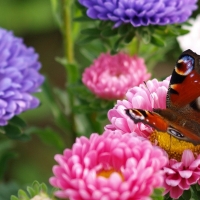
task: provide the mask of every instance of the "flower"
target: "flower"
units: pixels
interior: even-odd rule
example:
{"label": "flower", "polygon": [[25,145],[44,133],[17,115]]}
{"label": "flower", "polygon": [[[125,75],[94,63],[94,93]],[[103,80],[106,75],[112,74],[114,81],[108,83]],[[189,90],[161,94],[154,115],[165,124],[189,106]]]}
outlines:
{"label": "flower", "polygon": [[181,49],[184,51],[188,49],[191,49],[198,54],[200,54],[200,48],[199,50],[200,42],[200,34],[199,36],[200,30],[200,15],[199,15],[195,18],[197,19],[190,19],[189,22],[192,25],[190,26],[184,25],[183,28],[190,31],[188,34],[181,36],[178,37],[177,40],[179,44]]}
{"label": "flower", "polygon": [[131,23],[134,27],[143,26],[147,26],[151,24],[156,25],[164,25],[168,24],[181,23],[186,21],[195,9],[198,9],[196,4],[197,0],[185,0],[181,1],[177,0],[172,1],[160,0],[161,1],[153,0],[121,0],[118,1],[114,0],[103,0],[99,1],[95,0],[79,0],[79,3],[87,8],[87,14],[90,18],[94,19],[107,20],[113,21],[115,23],[115,27],[119,26],[124,23]]}
{"label": "flower", "polygon": [[188,190],[190,187],[190,185],[196,184],[200,179],[200,155],[195,158],[191,150],[185,150],[183,153],[182,157],[181,162],[179,162],[173,159],[171,159],[166,167],[164,167],[165,177],[164,188],[165,186],[165,194],[169,192],[171,197],[175,199],[177,199],[182,195],[184,190]]}
{"label": "flower", "polygon": [[130,56],[124,53],[119,53],[115,55],[111,55],[108,53],[104,54],[101,54],[94,62],[90,67],[85,69],[82,78],[83,83],[95,94],[100,98],[109,99],[116,99],[123,98],[127,90],[131,87],[138,85],[149,78],[150,74],[147,73],[145,64],[143,59],[136,56]]}
{"label": "flower", "polygon": [[36,108],[39,104],[39,100],[31,95],[39,90],[39,86],[44,82],[44,78],[38,71],[42,65],[38,62],[38,56],[31,47],[27,48],[23,43],[22,39],[15,37],[12,32],[10,32],[4,29],[0,28],[0,126],[5,126],[8,122],[8,120],[26,110]]}
{"label": "flower", "polygon": [[145,86],[145,84],[144,83],[132,88],[127,91],[126,96],[125,94],[126,99],[122,100],[118,100],[117,103],[113,109],[109,110],[108,115],[108,119],[110,120],[111,124],[107,125],[105,129],[113,130],[117,130],[118,129],[126,133],[136,132],[139,135],[147,138],[152,131],[150,127],[145,125],[141,123],[136,124],[126,115],[124,110],[128,108],[139,108],[152,111],[151,110],[154,108],[166,108],[166,97],[169,84],[169,78],[165,80],[160,82],[155,79],[147,81]]}
{"label": "flower", "polygon": [[121,131],[105,131],[102,135],[92,134],[89,139],[85,137],[79,137],[71,149],[66,149],[63,155],[56,155],[55,158],[59,165],[54,166],[53,169],[54,177],[50,178],[50,183],[55,187],[59,188],[61,190],[55,192],[55,195],[60,198],[66,198],[83,200],[106,199],[112,200],[119,199],[138,199],[149,200],[154,188],[162,186],[163,178],[162,169],[168,161],[162,150],[151,145],[151,143],[147,140],[142,139],[131,134],[122,134]]}

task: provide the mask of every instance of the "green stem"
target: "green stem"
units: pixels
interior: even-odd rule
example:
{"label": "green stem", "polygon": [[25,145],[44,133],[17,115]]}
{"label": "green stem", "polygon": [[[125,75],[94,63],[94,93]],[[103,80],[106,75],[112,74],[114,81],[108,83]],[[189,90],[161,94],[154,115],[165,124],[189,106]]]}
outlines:
{"label": "green stem", "polygon": [[65,51],[67,60],[69,63],[73,63],[74,61],[74,52],[73,37],[72,32],[73,34],[72,25],[72,12],[71,14],[72,6],[72,0],[63,0],[64,10],[64,25],[63,30],[65,37]]}
{"label": "green stem", "polygon": [[[63,35],[64,41],[65,57],[67,61],[65,68],[66,68],[66,72],[68,84],[67,85],[69,84],[69,80],[71,80],[69,70],[70,70],[69,67],[75,67],[72,65],[71,64],[75,62],[74,57],[74,43],[73,38],[72,19],[72,1],[74,0],[62,0],[63,6],[63,16],[64,20],[63,29]],[[68,121],[69,119],[71,124],[70,137],[71,145],[75,142],[76,134],[75,117],[73,113],[74,112],[71,112],[68,117]],[[74,98],[72,93],[68,92],[69,96],[70,107],[73,108],[74,104]]]}

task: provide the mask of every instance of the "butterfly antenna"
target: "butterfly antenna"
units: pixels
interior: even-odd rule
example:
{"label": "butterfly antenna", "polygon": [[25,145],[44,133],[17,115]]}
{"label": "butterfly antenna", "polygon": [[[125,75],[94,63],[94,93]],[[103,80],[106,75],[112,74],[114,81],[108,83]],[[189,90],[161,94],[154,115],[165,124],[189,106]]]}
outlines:
{"label": "butterfly antenna", "polygon": [[[146,81],[143,81],[144,85],[145,85],[150,95],[151,96],[150,101],[153,100],[153,102],[151,102],[153,105],[155,104],[155,100],[151,92],[150,91],[148,87]],[[155,106],[154,106],[155,107]],[[158,107],[158,106],[157,107]]]}

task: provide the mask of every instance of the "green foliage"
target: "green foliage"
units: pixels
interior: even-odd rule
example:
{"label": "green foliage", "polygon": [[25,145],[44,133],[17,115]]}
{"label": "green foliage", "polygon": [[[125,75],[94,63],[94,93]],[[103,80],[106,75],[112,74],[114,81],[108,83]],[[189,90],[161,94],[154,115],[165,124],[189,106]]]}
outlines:
{"label": "green foliage", "polygon": [[45,198],[50,197],[53,200],[57,199],[54,197],[53,196],[52,192],[54,191],[51,191],[50,196],[48,194],[48,190],[47,186],[43,183],[40,184],[39,182],[35,181],[34,181],[31,187],[29,185],[26,190],[27,191],[25,191],[21,189],[18,191],[18,195],[16,196],[12,195],[10,199],[11,200],[29,200],[34,197],[38,195],[38,196]]}
{"label": "green foliage", "polygon": [[30,136],[24,132],[25,127],[26,129],[26,124],[20,117],[16,116],[15,116],[9,121],[8,125],[7,125],[3,127],[1,127],[1,131],[4,133],[5,133],[6,136],[11,139],[23,141],[26,141],[30,139]]}
{"label": "green foliage", "polygon": [[164,189],[162,188],[156,188],[158,189],[154,189],[154,191],[152,195],[151,196],[152,200],[163,200],[163,193]]}

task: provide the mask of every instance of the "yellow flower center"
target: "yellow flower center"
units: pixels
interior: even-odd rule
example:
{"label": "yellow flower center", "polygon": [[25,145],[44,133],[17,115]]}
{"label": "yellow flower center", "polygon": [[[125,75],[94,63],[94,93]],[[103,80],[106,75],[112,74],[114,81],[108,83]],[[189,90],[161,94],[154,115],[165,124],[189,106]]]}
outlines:
{"label": "yellow flower center", "polygon": [[189,149],[195,154],[193,155],[199,155],[200,153],[200,145],[195,145],[189,142],[184,141],[176,138],[167,133],[155,131],[150,135],[150,141],[158,146],[159,146],[167,152],[169,156],[169,158],[171,158],[175,159],[179,161],[181,160],[182,154],[184,150]]}
{"label": "yellow flower center", "polygon": [[118,173],[118,174],[121,178],[123,182],[124,180],[124,178],[121,172],[119,171],[117,171],[113,169],[105,170],[104,169],[100,171],[97,175],[97,176],[101,176],[107,178],[109,178],[110,177],[112,173]]}

